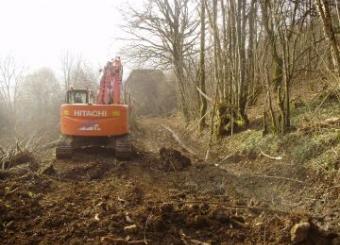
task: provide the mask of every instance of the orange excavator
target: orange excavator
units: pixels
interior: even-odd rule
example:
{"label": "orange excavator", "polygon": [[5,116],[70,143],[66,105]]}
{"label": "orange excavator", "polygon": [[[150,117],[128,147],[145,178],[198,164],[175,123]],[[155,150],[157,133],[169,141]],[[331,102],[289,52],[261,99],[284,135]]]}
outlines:
{"label": "orange excavator", "polygon": [[129,133],[128,124],[128,105],[121,103],[121,92],[123,68],[119,57],[108,62],[102,72],[99,90],[96,100],[90,91],[86,89],[69,89],[66,94],[65,103],[60,106],[60,129],[62,136],[56,148],[56,158],[60,159],[65,158],[71,158],[74,150],[92,147],[103,147],[112,150],[117,159],[128,159],[133,151],[128,137]]}

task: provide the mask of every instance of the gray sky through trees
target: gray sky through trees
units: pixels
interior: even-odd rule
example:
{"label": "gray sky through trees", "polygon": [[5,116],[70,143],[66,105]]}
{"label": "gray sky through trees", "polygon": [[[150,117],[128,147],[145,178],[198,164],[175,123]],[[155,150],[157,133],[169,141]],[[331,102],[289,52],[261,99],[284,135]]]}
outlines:
{"label": "gray sky through trees", "polygon": [[43,66],[47,66],[57,70],[60,69],[62,52],[68,51],[75,55],[81,55],[82,58],[90,62],[94,66],[101,66],[108,59],[115,56],[123,46],[122,41],[117,40],[125,34],[120,27],[124,22],[120,10],[129,2],[132,6],[141,5],[142,0],[41,0],[0,0],[0,56],[10,55],[14,56],[17,60],[30,69],[35,69]]}

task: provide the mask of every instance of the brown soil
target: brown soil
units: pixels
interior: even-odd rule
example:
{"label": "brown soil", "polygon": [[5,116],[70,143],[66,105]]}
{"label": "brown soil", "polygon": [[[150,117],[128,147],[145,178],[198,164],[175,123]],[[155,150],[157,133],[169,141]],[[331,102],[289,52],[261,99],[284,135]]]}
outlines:
{"label": "brown soil", "polygon": [[[181,149],[169,133],[160,126],[166,120],[144,119],[140,126],[144,130],[135,135],[135,142],[138,153],[135,159],[128,161],[116,161],[109,153],[101,151],[85,152],[77,152],[72,160],[67,161],[55,160],[52,152],[42,154],[39,170],[28,170],[21,175],[4,175],[0,180],[0,239],[2,244],[290,244],[292,239],[303,244],[338,244],[339,220],[339,188],[330,188],[328,180],[302,167],[288,167],[288,163],[274,163],[268,159],[250,156],[238,156],[226,163],[212,161],[207,163],[201,160],[200,153],[194,156]],[[186,142],[192,148],[199,152],[199,145],[186,138]],[[289,179],[274,178],[278,172]],[[313,185],[317,180],[318,186]]]}

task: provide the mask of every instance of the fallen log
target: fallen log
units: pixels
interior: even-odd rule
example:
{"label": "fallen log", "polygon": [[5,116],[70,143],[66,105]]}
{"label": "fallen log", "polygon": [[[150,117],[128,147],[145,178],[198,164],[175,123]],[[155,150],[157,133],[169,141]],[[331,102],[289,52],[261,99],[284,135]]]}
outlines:
{"label": "fallen log", "polygon": [[271,156],[265,153],[260,149],[260,151],[261,155],[262,155],[270,159],[275,160],[281,160],[284,158],[282,156],[278,156],[278,157]]}
{"label": "fallen log", "polygon": [[305,182],[297,179],[294,179],[286,177],[278,176],[262,175],[254,175],[255,177],[262,178],[269,178],[283,180],[295,182],[303,184]]}

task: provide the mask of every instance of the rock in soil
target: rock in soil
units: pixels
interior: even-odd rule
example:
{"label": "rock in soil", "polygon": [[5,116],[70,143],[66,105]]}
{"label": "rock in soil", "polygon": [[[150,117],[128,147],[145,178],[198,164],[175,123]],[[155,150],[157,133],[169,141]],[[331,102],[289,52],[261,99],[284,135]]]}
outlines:
{"label": "rock in soil", "polygon": [[308,233],[310,229],[310,223],[305,221],[298,223],[293,226],[290,232],[291,234],[291,240],[294,244],[302,242],[306,240]]}

